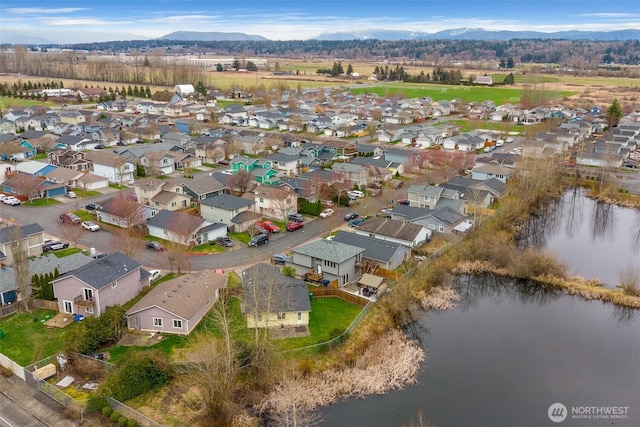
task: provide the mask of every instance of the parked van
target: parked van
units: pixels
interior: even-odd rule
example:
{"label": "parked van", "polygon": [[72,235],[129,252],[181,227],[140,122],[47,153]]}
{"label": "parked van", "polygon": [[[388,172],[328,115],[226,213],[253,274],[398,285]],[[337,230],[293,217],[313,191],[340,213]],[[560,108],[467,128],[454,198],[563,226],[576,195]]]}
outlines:
{"label": "parked van", "polygon": [[274,264],[283,265],[285,264],[287,256],[283,254],[277,253],[272,256],[272,261]]}
{"label": "parked van", "polygon": [[80,224],[81,220],[78,216],[72,213],[64,213],[60,215],[60,219],[62,223],[69,224],[73,224],[75,225]]}
{"label": "parked van", "polygon": [[263,244],[268,243],[270,237],[266,234],[259,234],[255,236],[248,242],[248,247],[256,247]]}
{"label": "parked van", "polygon": [[364,193],[360,191],[354,190],[347,192],[348,197],[353,199],[354,198],[362,198],[364,197]]}

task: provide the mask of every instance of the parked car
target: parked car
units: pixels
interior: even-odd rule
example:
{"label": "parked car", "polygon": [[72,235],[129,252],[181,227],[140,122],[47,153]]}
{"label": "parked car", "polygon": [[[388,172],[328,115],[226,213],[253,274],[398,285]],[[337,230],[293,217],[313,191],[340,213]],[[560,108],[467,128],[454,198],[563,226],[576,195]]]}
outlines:
{"label": "parked car", "polygon": [[90,210],[101,210],[103,209],[102,205],[101,205],[97,203],[90,203],[85,206],[85,209]]}
{"label": "parked car", "polygon": [[164,246],[160,243],[156,241],[148,241],[145,246],[147,247],[145,248],[151,249],[155,251],[164,251]]}
{"label": "parked car", "polygon": [[269,239],[269,238],[268,234],[262,234],[262,233],[255,236],[248,242],[248,246],[251,247],[256,247],[260,245],[268,243]]}
{"label": "parked car", "polygon": [[296,213],[294,213],[288,215],[288,219],[289,221],[298,222],[304,222],[304,216],[300,214]]}
{"label": "parked car", "polygon": [[95,146],[95,149],[104,149],[105,147],[105,145],[103,144],[99,144]]}
{"label": "parked car", "polygon": [[68,248],[69,247],[69,243],[56,240],[54,240],[48,239],[50,240],[45,240],[44,244],[42,246],[42,251],[45,252],[51,251],[55,251]]}
{"label": "parked car", "polygon": [[233,247],[234,245],[233,241],[228,237],[224,236],[220,237],[219,237],[215,240],[220,246],[227,247]]}
{"label": "parked car", "polygon": [[71,198],[75,198],[77,197],[76,193],[72,191],[68,191],[67,194],[68,197]]}
{"label": "parked car", "polygon": [[7,196],[3,198],[2,202],[8,205],[14,205],[12,206],[20,205],[21,203],[21,201],[17,198],[14,196]]}
{"label": "parked car", "polygon": [[287,256],[283,254],[274,254],[272,257],[272,261],[274,264],[283,265],[285,264]]}
{"label": "parked car", "polygon": [[390,218],[392,210],[387,208],[382,208],[384,209],[381,209],[379,214],[378,215],[379,217]]}
{"label": "parked car", "polygon": [[510,143],[514,142],[514,139],[510,137],[506,138],[505,141],[506,143]]}
{"label": "parked car", "polygon": [[295,231],[303,228],[303,223],[297,222],[289,222],[288,224],[287,222],[286,229],[288,231]]}
{"label": "parked car", "polygon": [[404,186],[404,181],[394,180],[392,182],[392,186],[394,189],[398,189]]}
{"label": "parked car", "polygon": [[227,160],[221,160],[217,162],[218,164],[223,165],[229,165],[229,161]]}
{"label": "parked car", "polygon": [[161,271],[159,270],[149,270],[150,277],[150,281],[152,282],[160,278],[161,276]]}
{"label": "parked car", "polygon": [[83,228],[92,232],[95,232],[100,230],[100,226],[94,222],[92,221],[85,221],[81,223]]}
{"label": "parked car", "polygon": [[496,142],[496,146],[499,147],[503,146],[505,142],[504,140],[500,139],[499,138]]}
{"label": "parked car", "polygon": [[261,221],[256,223],[256,226],[261,229],[267,232],[272,233],[278,233],[281,229],[275,224],[271,221]]}
{"label": "parked car", "polygon": [[406,206],[410,205],[410,201],[408,199],[404,199],[397,202],[397,203],[401,205],[406,205]]}
{"label": "parked car", "polygon": [[344,215],[344,219],[345,221],[349,221],[353,219],[358,218],[359,215],[358,214],[353,212],[349,212]]}
{"label": "parked car", "polygon": [[94,259],[98,259],[109,256],[111,254],[107,253],[98,253],[91,256]]}
{"label": "parked car", "polygon": [[333,209],[324,209],[319,215],[320,218],[327,218],[333,214],[334,213]]}
{"label": "parked car", "polygon": [[349,226],[354,227],[358,226],[359,225],[365,221],[365,218],[357,218],[350,221],[349,222]]}
{"label": "parked car", "polygon": [[349,197],[350,198],[362,198],[364,197],[364,193],[360,191],[356,190],[352,190],[352,191],[347,192],[347,194]]}
{"label": "parked car", "polygon": [[82,222],[80,218],[76,215],[72,213],[68,212],[69,213],[64,213],[60,215],[60,219],[62,223],[68,224],[72,224],[77,225],[81,223]]}

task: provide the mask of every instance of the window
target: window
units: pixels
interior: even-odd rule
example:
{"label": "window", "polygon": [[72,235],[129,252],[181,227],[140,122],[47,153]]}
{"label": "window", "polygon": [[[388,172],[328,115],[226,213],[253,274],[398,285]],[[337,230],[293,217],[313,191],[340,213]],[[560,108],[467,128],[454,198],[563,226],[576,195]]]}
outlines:
{"label": "window", "polygon": [[256,323],[261,321],[262,319],[262,315],[260,314],[256,315],[254,315],[254,322],[256,322]]}
{"label": "window", "polygon": [[85,309],[86,313],[91,314],[95,313],[94,312],[94,308],[92,307],[86,307]]}
{"label": "window", "polygon": [[168,231],[165,229],[163,229],[163,233],[164,235],[168,235]]}
{"label": "window", "polygon": [[330,261],[324,260],[324,266],[332,268],[337,268],[337,264],[336,262],[332,262]]}
{"label": "window", "polygon": [[264,203],[264,198],[262,197],[260,197],[260,203]]}
{"label": "window", "polygon": [[281,312],[278,312],[277,315],[277,319],[280,320],[284,320],[285,318],[285,313]]}
{"label": "window", "polygon": [[158,327],[162,327],[163,325],[163,319],[161,318],[154,317],[153,320],[153,325]]}
{"label": "window", "polygon": [[64,302],[63,300],[63,309],[65,313],[69,314],[73,313],[73,306],[71,301],[69,301],[65,300]]}
{"label": "window", "polygon": [[429,224],[428,227],[429,229],[434,230],[436,229],[436,226],[433,224]]}
{"label": "window", "polygon": [[439,226],[438,231],[442,233],[446,230],[444,228],[443,226]]}
{"label": "window", "polygon": [[173,326],[174,328],[181,329],[182,327],[182,320],[180,319],[173,319]]}
{"label": "window", "polygon": [[176,207],[177,205],[177,204],[174,200],[171,204],[172,207]]}
{"label": "window", "polygon": [[297,312],[297,320],[300,321],[302,320],[302,314],[299,310],[299,312]]}
{"label": "window", "polygon": [[114,288],[118,287],[117,286],[117,281],[115,281],[111,283],[111,287]]}

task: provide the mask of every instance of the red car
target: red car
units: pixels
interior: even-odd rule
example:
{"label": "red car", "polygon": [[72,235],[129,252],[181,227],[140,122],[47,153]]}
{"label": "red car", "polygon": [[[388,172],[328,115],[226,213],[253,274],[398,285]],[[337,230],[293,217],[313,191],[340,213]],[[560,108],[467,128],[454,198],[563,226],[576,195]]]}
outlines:
{"label": "red car", "polygon": [[303,228],[303,223],[295,222],[291,222],[286,225],[286,230],[289,231],[295,231],[299,229]]}
{"label": "red car", "polygon": [[267,232],[272,233],[278,233],[281,229],[271,221],[262,221],[257,223],[256,222],[256,226],[261,229]]}

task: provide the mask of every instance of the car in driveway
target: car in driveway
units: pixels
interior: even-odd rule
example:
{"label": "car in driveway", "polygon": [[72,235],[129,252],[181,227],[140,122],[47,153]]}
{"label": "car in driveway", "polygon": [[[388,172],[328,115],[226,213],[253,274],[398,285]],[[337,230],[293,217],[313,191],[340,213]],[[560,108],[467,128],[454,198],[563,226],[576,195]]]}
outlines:
{"label": "car in driveway", "polygon": [[303,228],[303,223],[297,222],[289,222],[288,224],[287,222],[286,229],[288,231],[295,231]]}
{"label": "car in driveway", "polygon": [[164,251],[164,246],[160,243],[156,241],[148,241],[145,246],[146,248],[151,249],[155,251]]}
{"label": "car in driveway", "polygon": [[61,241],[48,239],[43,243],[42,247],[42,251],[45,252],[51,251],[55,251],[68,248],[70,243]]}
{"label": "car in driveway", "polygon": [[356,227],[363,223],[365,220],[365,218],[356,218],[349,221],[349,226],[354,227]]}
{"label": "car in driveway", "polygon": [[277,253],[272,256],[272,262],[275,264],[280,265],[284,265],[286,262],[287,256],[284,254]]}
{"label": "car in driveway", "polygon": [[261,221],[256,223],[256,226],[261,229],[269,233],[276,233],[280,232],[280,227],[279,227],[271,221]]}
{"label": "car in driveway", "polygon": [[156,269],[152,270],[149,270],[149,277],[151,282],[152,282],[160,278],[161,276],[161,271]]}
{"label": "car in driveway", "polygon": [[2,199],[2,202],[8,205],[16,206],[21,204],[21,201],[17,198],[14,196],[7,196]]}
{"label": "car in driveway", "polygon": [[319,215],[320,218],[327,218],[332,215],[333,215],[334,212],[333,209],[324,209]]}
{"label": "car in driveway", "polygon": [[84,221],[83,220],[82,225],[83,228],[92,232],[96,232],[100,230],[100,226],[94,222],[92,221]]}
{"label": "car in driveway", "polygon": [[296,213],[293,213],[288,215],[288,220],[294,222],[304,222],[304,216],[300,214]]}
{"label": "car in driveway", "polygon": [[102,205],[101,205],[97,203],[88,203],[85,207],[86,210],[92,210],[94,211],[103,209]]}
{"label": "car in driveway", "polygon": [[68,212],[60,215],[60,219],[62,223],[66,224],[70,224],[77,225],[81,223],[82,222],[80,218],[76,215],[70,212]]}
{"label": "car in driveway", "polygon": [[249,240],[248,245],[250,247],[255,247],[268,243],[269,239],[269,238],[268,234],[262,234],[262,233],[255,236]]}
{"label": "car in driveway", "polygon": [[359,215],[358,214],[353,212],[349,212],[344,215],[344,220],[347,221],[349,221],[358,218]]}
{"label": "car in driveway", "polygon": [[216,243],[224,247],[233,247],[234,245],[233,241],[228,237],[224,236],[222,236],[215,239]]}
{"label": "car in driveway", "polygon": [[71,198],[77,198],[77,197],[76,193],[72,191],[68,191],[67,194],[68,197]]}

